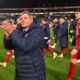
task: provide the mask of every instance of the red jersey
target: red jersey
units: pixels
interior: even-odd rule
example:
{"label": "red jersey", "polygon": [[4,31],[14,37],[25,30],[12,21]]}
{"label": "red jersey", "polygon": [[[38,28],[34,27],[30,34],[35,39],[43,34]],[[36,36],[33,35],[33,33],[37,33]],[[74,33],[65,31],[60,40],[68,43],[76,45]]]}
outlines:
{"label": "red jersey", "polygon": [[76,28],[76,42],[75,49],[76,47],[79,51],[80,49],[80,23],[77,23]]}

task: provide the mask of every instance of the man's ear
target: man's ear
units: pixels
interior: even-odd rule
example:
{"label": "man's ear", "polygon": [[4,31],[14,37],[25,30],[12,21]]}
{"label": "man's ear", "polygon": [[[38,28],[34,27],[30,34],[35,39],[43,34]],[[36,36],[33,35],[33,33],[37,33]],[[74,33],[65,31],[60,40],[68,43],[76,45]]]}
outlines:
{"label": "man's ear", "polygon": [[33,19],[33,16],[31,16],[31,19]]}

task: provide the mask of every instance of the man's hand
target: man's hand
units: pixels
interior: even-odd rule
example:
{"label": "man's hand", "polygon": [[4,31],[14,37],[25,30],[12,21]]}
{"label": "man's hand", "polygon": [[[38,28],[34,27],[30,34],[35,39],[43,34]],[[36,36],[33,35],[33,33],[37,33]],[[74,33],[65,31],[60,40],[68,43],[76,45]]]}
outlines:
{"label": "man's hand", "polygon": [[71,52],[71,55],[73,55],[77,53],[79,51],[77,49],[73,49]]}
{"label": "man's hand", "polygon": [[11,23],[6,20],[2,22],[2,26],[0,26],[0,28],[4,29],[8,34],[11,34],[13,30],[14,32],[15,28],[14,28],[12,23]]}
{"label": "man's hand", "polygon": [[48,40],[47,44],[48,44],[52,45],[51,40]]}

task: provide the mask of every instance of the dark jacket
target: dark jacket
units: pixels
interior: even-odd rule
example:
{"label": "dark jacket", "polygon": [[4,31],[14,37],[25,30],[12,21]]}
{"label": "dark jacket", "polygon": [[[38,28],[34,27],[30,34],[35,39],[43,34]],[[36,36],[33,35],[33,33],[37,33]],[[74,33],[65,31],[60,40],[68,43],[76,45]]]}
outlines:
{"label": "dark jacket", "polygon": [[[74,21],[70,24],[69,34],[71,38],[72,36],[73,38],[73,40],[71,45],[74,46],[75,46],[76,42],[76,23],[78,22]],[[70,33],[71,29],[73,31],[74,32]]]}
{"label": "dark jacket", "polygon": [[49,26],[50,25],[47,24],[43,25],[44,35],[44,37],[48,37],[49,40],[50,38],[50,33]]}
{"label": "dark jacket", "polygon": [[43,58],[42,53],[42,47],[41,47],[44,35],[43,30],[40,26],[34,23],[30,26],[30,27],[28,31],[26,33],[27,36],[25,37],[26,36],[22,33],[24,33],[21,27],[19,27],[18,25],[17,30],[15,30],[11,33],[10,38],[8,41],[5,36],[4,39],[4,44],[5,48],[10,49],[14,49],[15,53],[15,63],[16,63],[15,65],[16,67],[15,80],[45,80],[45,67]]}
{"label": "dark jacket", "polygon": [[53,28],[54,36],[57,40],[58,39],[59,33],[59,23],[57,22],[58,23],[54,23]]}
{"label": "dark jacket", "polygon": [[[68,34],[73,34],[71,35],[75,37],[76,31],[76,21],[72,21],[74,22],[71,22],[69,32],[70,33]],[[71,33],[70,32],[72,30],[74,31]]]}
{"label": "dark jacket", "polygon": [[43,25],[42,25],[44,33],[44,37],[43,48],[48,48],[48,44],[47,43],[50,38],[50,34],[49,25],[47,24]]}
{"label": "dark jacket", "polygon": [[68,47],[68,30],[67,26],[68,26],[66,22],[62,23],[64,24],[59,24],[59,41],[60,47],[64,48]]}

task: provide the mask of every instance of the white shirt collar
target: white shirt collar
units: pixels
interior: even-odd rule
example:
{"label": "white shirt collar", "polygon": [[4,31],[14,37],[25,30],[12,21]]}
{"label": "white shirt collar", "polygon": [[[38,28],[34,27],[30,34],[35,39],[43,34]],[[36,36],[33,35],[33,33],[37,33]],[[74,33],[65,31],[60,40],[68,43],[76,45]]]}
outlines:
{"label": "white shirt collar", "polygon": [[23,29],[23,31],[28,31],[29,28],[25,28],[27,29]]}

